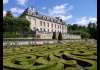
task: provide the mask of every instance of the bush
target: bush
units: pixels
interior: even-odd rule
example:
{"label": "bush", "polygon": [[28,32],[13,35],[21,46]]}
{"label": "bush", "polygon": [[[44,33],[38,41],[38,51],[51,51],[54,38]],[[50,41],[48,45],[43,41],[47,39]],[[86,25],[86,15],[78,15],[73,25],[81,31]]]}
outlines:
{"label": "bush", "polygon": [[19,38],[23,37],[23,34],[17,34],[13,33],[11,34],[7,32],[3,34],[3,38]]}
{"label": "bush", "polygon": [[52,40],[53,39],[57,39],[56,36],[56,32],[53,32]]}
{"label": "bush", "polygon": [[58,36],[58,40],[62,40],[63,38],[62,37],[62,33],[60,32]]}

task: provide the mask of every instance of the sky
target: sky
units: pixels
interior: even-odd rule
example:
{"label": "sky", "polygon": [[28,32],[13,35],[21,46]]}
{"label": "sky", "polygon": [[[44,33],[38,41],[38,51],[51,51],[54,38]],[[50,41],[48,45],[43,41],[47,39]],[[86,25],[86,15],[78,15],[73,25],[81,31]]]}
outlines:
{"label": "sky", "polygon": [[46,14],[50,16],[56,17],[60,17],[62,19],[67,23],[65,24],[76,24],[80,25],[84,26],[83,25],[87,26],[89,22],[96,22],[97,20],[97,0],[3,0],[3,16],[5,16],[6,12],[10,10],[12,12],[13,16],[17,17],[21,15],[21,14],[27,7],[31,7],[34,6],[36,12],[37,11],[38,11]]}

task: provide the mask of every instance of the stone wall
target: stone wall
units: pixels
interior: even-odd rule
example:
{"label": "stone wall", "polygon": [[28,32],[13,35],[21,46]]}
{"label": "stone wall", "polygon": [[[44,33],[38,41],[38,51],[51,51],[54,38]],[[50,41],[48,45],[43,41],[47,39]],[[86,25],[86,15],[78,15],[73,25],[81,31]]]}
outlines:
{"label": "stone wall", "polygon": [[[41,44],[50,43],[48,44],[58,43],[58,40],[48,40],[50,41],[46,40],[44,41],[3,41],[3,46],[8,45],[34,45],[38,44],[37,45]],[[79,40],[62,40],[65,41],[66,43],[69,42],[81,42],[86,40],[81,40],[83,39]]]}
{"label": "stone wall", "polygon": [[[36,35],[35,33],[33,34],[35,38],[37,35],[37,38],[44,39],[52,39],[53,33],[51,32],[45,32],[43,31],[39,32],[41,31],[36,31]],[[81,39],[81,36],[79,35],[70,34],[62,33],[63,40],[64,39]],[[56,36],[58,38],[59,33],[57,31]],[[39,38],[39,36],[40,36],[40,37]]]}
{"label": "stone wall", "polygon": [[64,34],[62,35],[64,39],[81,39],[81,36],[80,35],[68,34]]}

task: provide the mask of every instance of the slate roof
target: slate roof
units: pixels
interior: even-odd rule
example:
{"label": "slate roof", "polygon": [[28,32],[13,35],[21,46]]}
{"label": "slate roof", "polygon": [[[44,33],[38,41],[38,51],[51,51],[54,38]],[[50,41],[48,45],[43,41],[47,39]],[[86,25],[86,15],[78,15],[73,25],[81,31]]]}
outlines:
{"label": "slate roof", "polygon": [[[55,17],[50,16],[41,12],[33,12],[31,9],[31,7],[27,7],[29,8],[26,8],[24,12],[18,17],[20,17],[24,15],[31,15],[29,14],[28,13],[29,10],[31,13],[35,13],[36,15],[36,17],[41,18],[44,16],[47,18],[49,19],[47,20],[54,19],[52,20],[57,21],[57,23],[64,24],[66,24],[65,21],[64,22],[61,18],[59,23],[58,21],[59,20]],[[32,14],[31,16],[33,16]]]}

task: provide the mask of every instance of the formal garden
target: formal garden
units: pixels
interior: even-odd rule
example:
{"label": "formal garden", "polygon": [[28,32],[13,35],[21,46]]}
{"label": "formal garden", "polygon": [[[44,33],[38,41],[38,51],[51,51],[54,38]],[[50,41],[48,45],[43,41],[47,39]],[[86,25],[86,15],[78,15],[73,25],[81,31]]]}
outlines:
{"label": "formal garden", "polygon": [[[95,23],[89,22],[88,26],[79,26],[76,24],[71,25],[67,25],[68,27],[68,33],[72,34],[76,34],[81,35],[81,38],[87,40],[82,42],[81,41],[75,42],[68,42],[65,44],[57,43],[49,44],[34,45],[29,44],[27,45],[9,45],[9,42],[8,44],[3,46],[3,70],[97,70],[97,41],[91,41],[91,42],[86,39],[97,39],[97,22]],[[27,33],[31,33],[32,31],[30,28],[30,22],[27,20],[23,18],[15,18],[11,13],[11,11],[7,11],[6,16],[3,17],[3,41],[14,41],[12,42],[19,41],[45,41],[45,39],[40,39],[34,38],[29,34],[26,36],[26,32]],[[52,37],[52,41],[57,40],[64,40],[60,31],[58,38],[58,39],[56,38],[55,31]],[[32,37],[32,39],[28,39],[27,37]],[[48,40],[49,42],[49,39],[46,39],[46,41]],[[25,39],[24,37],[25,35]]]}
{"label": "formal garden", "polygon": [[97,70],[97,46],[96,41],[92,42],[84,41],[86,42],[70,42],[66,44],[54,43],[56,44],[45,44],[36,46],[30,45],[16,46],[18,45],[10,45],[12,46],[8,45],[4,46],[3,51],[3,70]]}

